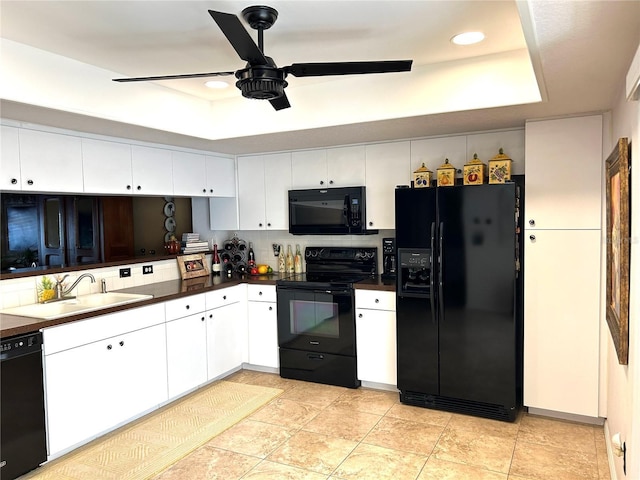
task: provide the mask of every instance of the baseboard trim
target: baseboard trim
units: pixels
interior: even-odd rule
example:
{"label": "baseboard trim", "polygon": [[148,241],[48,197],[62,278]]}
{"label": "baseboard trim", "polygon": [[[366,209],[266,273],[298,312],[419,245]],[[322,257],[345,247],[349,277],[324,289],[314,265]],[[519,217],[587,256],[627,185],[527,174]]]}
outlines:
{"label": "baseboard trim", "polygon": [[600,426],[604,425],[605,418],[599,417],[594,417],[582,415],[536,408],[532,407],[527,407],[528,413],[532,415],[544,416],[564,420]]}

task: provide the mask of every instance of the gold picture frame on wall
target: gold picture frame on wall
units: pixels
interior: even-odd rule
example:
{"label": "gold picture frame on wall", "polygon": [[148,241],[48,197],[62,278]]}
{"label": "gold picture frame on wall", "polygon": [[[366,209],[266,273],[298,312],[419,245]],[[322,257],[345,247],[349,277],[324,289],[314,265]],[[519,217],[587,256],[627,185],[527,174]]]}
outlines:
{"label": "gold picture frame on wall", "polygon": [[176,257],[181,274],[183,280],[197,277],[206,276],[210,273],[207,265],[204,252],[199,254],[185,255]]}
{"label": "gold picture frame on wall", "polygon": [[630,152],[628,138],[620,138],[612,152],[606,160],[606,290],[606,318],[616,350],[619,364],[628,365],[628,342],[629,305],[630,281],[629,277],[630,263]]}

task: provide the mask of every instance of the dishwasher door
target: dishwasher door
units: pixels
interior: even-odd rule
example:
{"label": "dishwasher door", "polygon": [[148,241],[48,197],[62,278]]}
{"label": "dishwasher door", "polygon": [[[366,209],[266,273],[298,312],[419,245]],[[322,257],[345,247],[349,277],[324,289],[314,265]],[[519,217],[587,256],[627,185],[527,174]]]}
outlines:
{"label": "dishwasher door", "polygon": [[0,353],[0,479],[11,480],[36,468],[47,460],[42,358],[42,334],[38,332],[29,334],[2,339]]}

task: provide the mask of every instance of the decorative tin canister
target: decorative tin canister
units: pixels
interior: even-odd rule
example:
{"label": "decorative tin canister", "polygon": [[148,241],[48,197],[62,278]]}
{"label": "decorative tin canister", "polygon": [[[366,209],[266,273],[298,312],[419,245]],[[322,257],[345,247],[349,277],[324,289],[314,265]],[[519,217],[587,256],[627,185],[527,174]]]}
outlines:
{"label": "decorative tin canister", "polygon": [[450,164],[448,158],[444,162],[437,170],[437,186],[455,186],[455,174],[456,170],[454,166]]}
{"label": "decorative tin canister", "polygon": [[475,152],[473,158],[469,163],[464,165],[463,172],[464,172],[463,181],[463,185],[480,185],[484,183],[485,173],[486,169],[486,165],[479,159]]}
{"label": "decorative tin canister", "polygon": [[422,166],[413,172],[413,183],[415,188],[419,188],[430,187],[431,183],[432,176],[432,172],[426,167],[424,163],[422,163]]}
{"label": "decorative tin canister", "polygon": [[489,184],[501,184],[511,179],[511,175],[512,159],[505,154],[504,153],[502,148],[499,149],[499,154],[493,157],[489,162]]}

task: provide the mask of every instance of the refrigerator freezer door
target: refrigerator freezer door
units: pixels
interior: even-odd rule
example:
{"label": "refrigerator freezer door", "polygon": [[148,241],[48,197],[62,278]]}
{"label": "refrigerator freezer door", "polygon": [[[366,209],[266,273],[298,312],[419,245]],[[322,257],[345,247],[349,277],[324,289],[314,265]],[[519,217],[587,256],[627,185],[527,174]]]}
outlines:
{"label": "refrigerator freezer door", "polygon": [[438,218],[442,248],[440,252],[441,264],[442,295],[439,301],[440,396],[504,405],[516,405],[516,360],[515,285],[515,184],[501,185],[471,186],[438,189]]}

